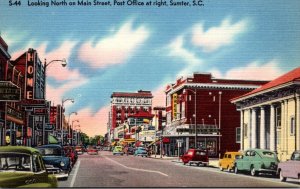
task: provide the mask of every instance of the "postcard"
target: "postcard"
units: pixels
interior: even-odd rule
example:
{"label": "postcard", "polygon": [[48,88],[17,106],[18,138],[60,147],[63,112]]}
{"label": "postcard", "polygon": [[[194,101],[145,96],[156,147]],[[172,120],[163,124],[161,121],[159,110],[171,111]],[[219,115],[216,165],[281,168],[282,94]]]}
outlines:
{"label": "postcard", "polygon": [[300,23],[300,2],[296,0],[242,0],[38,0],[1,0],[0,6],[0,187],[80,187],[84,188],[129,187],[156,187],[179,188],[183,187],[210,188],[226,187],[230,188],[299,187],[300,169]]}

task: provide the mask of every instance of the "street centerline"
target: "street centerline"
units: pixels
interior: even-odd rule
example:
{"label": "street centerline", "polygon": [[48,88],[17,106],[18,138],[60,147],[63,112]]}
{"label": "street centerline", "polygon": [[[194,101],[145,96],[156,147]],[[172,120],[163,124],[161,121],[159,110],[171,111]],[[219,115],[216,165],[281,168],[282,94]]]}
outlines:
{"label": "street centerline", "polygon": [[168,175],[159,171],[158,171],[143,169],[134,168],[126,166],[120,163],[105,156],[103,156],[104,158],[109,160],[125,168],[137,171],[147,172],[160,174],[164,176],[168,176]]}

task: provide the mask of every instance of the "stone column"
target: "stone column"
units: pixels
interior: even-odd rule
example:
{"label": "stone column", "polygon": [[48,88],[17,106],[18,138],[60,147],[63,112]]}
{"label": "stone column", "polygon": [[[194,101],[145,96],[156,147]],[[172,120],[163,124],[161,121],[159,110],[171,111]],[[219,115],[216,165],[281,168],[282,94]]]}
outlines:
{"label": "stone column", "polygon": [[256,142],[257,142],[256,133],[256,118],[257,110],[253,108],[252,108],[251,123],[251,148],[255,148],[257,147]]}
{"label": "stone column", "polygon": [[274,128],[276,128],[275,123],[275,106],[272,104],[270,107],[270,149],[271,151],[275,151],[276,150],[276,146],[275,142],[276,142],[275,138],[276,134],[275,136],[276,129]]}
{"label": "stone column", "polygon": [[281,127],[280,125],[281,129],[281,136],[277,136],[280,137],[280,142],[279,147],[280,145],[280,150],[283,151],[285,150],[285,102],[283,101],[281,101]]}
{"label": "stone column", "polygon": [[295,110],[296,116],[295,120],[296,136],[296,149],[299,150],[300,150],[300,97],[299,94],[296,98],[296,112]]}
{"label": "stone column", "polygon": [[266,137],[265,126],[265,110],[263,106],[261,108],[260,127],[260,147],[261,149],[265,149],[266,147],[266,139],[265,135]]}
{"label": "stone column", "polygon": [[244,112],[243,110],[240,110],[240,150],[244,150],[244,114],[243,116]]}

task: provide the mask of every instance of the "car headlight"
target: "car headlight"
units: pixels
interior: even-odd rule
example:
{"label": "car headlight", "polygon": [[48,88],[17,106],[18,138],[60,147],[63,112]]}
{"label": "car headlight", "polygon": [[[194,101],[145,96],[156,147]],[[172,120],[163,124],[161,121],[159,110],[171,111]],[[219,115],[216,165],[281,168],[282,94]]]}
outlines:
{"label": "car headlight", "polygon": [[65,164],[62,160],[60,163],[60,167],[61,165],[62,167],[66,165]]}

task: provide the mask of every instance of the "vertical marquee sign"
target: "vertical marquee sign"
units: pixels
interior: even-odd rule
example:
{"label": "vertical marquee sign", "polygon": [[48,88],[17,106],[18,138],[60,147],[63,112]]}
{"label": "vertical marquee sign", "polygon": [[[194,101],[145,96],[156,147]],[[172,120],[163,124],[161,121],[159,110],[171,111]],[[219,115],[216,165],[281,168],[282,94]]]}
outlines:
{"label": "vertical marquee sign", "polygon": [[178,98],[177,100],[178,96],[177,93],[174,93],[173,96],[173,104],[172,109],[173,115],[173,119],[176,119],[177,117],[177,102]]}
{"label": "vertical marquee sign", "polygon": [[26,99],[31,100],[33,99],[34,95],[34,79],[35,67],[34,65],[35,53],[34,51],[30,49],[27,53],[26,70]]}

